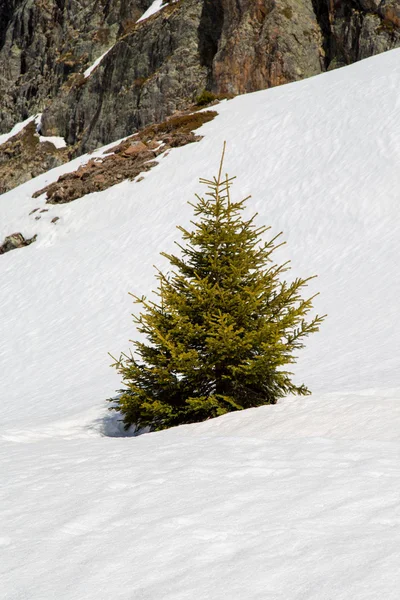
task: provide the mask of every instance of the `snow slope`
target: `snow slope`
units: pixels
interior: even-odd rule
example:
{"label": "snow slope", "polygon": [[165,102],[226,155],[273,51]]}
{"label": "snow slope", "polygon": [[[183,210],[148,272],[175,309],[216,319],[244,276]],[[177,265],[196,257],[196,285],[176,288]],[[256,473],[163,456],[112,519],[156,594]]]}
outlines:
{"label": "snow slope", "polygon": [[[62,206],[45,205],[45,198],[32,199],[32,193],[88,158],[84,157],[37,178],[0,197],[0,240],[16,230],[39,238],[32,246],[0,256],[0,399],[3,414],[0,425],[0,570],[5,600],[104,600],[111,597],[126,600],[329,600],[397,599],[400,582],[400,394],[398,300],[400,293],[398,262],[400,246],[400,215],[398,207],[400,136],[400,51],[394,51],[309,80],[237,98],[218,106],[219,117],[202,127],[202,142],[171,151],[140,183],[128,182]],[[205,423],[134,438],[120,437],[118,425],[107,413],[105,400],[120,385],[106,352],[118,354],[135,334],[131,321],[132,301],[126,292],[149,293],[154,285],[153,264],[165,265],[157,253],[170,250],[179,238],[175,224],[188,225],[192,209],[185,203],[201,190],[197,178],[215,173],[224,139],[228,141],[227,171],[237,176],[236,196],[252,194],[248,213],[259,211],[258,223],[271,223],[273,233],[283,230],[287,242],[276,259],[292,259],[292,276],[319,274],[308,290],[321,292],[315,308],[330,315],[319,333],[311,337],[296,366],[297,381],[305,381],[315,393],[310,399],[286,399],[278,405],[233,414]],[[29,214],[32,209],[45,207],[48,212]]]}

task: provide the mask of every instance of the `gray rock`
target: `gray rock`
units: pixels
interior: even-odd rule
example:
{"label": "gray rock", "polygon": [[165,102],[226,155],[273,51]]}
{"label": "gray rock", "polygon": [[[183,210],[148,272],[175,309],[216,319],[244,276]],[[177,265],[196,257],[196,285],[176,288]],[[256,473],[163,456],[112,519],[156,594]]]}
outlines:
{"label": "gray rock", "polygon": [[379,7],[382,2],[382,0],[359,0],[359,3],[362,9],[367,12],[378,12]]}
{"label": "gray rock", "polygon": [[267,0],[241,0],[240,7],[232,0],[181,0],[144,22],[137,25],[132,32],[119,40],[90,78],[74,89],[55,100],[44,114],[42,123],[46,135],[58,134],[64,136],[69,144],[79,143],[77,153],[90,150],[113,139],[125,136],[151,123],[160,122],[175,111],[186,108],[205,87],[217,93],[234,94],[253,91],[320,73],[324,65],[321,32],[309,0],[284,0],[274,3]]}
{"label": "gray rock", "polygon": [[32,243],[37,239],[37,235],[33,236],[32,238],[26,239],[24,237],[21,233],[15,233],[6,237],[4,240],[3,244],[0,245],[0,255],[8,252],[12,250],[24,247]]}
{"label": "gray rock", "polygon": [[152,0],[81,0],[77,2],[66,2],[57,0],[0,0],[0,132],[6,132],[17,122],[43,109],[59,92],[63,85],[71,85],[75,75],[83,70],[108,48],[150,6]]}
{"label": "gray rock", "polygon": [[387,15],[382,8],[384,4],[400,7],[400,0],[385,1],[365,0],[337,0],[333,2],[329,0],[314,0],[314,5],[319,23],[323,34],[326,59],[326,68],[331,69],[350,64],[362,59],[400,46],[400,28],[393,22],[389,21],[387,17],[391,9],[387,8]]}
{"label": "gray rock", "polygon": [[56,133],[62,135],[70,145],[80,141],[79,153],[90,150],[108,141],[123,137],[151,123],[160,122],[175,111],[186,107],[207,84],[208,69],[201,62],[199,55],[198,33],[202,12],[202,3],[197,0],[186,0],[179,5],[172,5],[153,17],[137,25],[131,33],[122,37],[92,74],[81,86],[58,98],[43,115],[42,124],[46,135]]}

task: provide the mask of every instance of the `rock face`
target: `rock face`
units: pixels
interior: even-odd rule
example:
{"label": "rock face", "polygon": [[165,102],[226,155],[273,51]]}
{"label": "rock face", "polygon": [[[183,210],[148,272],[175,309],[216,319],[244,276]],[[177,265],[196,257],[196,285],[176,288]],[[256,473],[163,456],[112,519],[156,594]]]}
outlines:
{"label": "rock face", "polygon": [[349,64],[368,57],[400,46],[400,0],[313,0],[315,12],[324,38],[325,68],[331,69]]}
{"label": "rock face", "polygon": [[40,142],[39,137],[36,133],[35,123],[31,122],[19,133],[0,146],[0,195],[13,188],[48,170],[67,162],[69,158],[68,150],[64,149],[58,149],[50,142]]}
{"label": "rock face", "polygon": [[[153,0],[82,0],[78,3],[64,0],[0,0],[0,88],[3,93],[0,103],[0,131],[6,131],[16,121],[46,107],[42,121],[43,135],[62,135],[78,154],[132,133],[188,107],[204,89],[227,95],[249,92],[301,79],[400,46],[400,0],[169,0],[161,11],[144,21],[136,23],[137,19]],[[112,48],[88,78],[83,77],[84,68],[111,46]]]}
{"label": "rock face", "polygon": [[118,41],[90,78],[68,94],[58,98],[43,116],[42,125],[46,135],[63,135],[69,144],[80,143],[78,153],[90,150],[114,138],[120,138],[151,123],[160,122],[175,111],[185,109],[205,87],[217,93],[233,95],[265,88],[320,73],[324,63],[321,31],[309,0],[282,0],[281,4],[270,0],[181,0],[171,4],[153,17],[139,24],[128,34]]}
{"label": "rock face", "polygon": [[80,0],[76,3],[65,0],[0,0],[0,133],[10,130],[12,125],[43,109],[58,92],[63,85],[67,87],[73,84],[76,74],[81,72],[96,58],[111,46],[119,35],[128,29],[151,4],[153,0]]}
{"label": "rock face", "polygon": [[212,63],[212,88],[216,91],[224,93],[240,94],[274,86],[293,81],[320,73],[324,65],[323,38],[313,7],[311,0],[220,0],[224,17],[218,48]]}
{"label": "rock face", "polygon": [[61,95],[42,116],[42,128],[46,136],[51,131],[62,131],[68,144],[80,143],[78,153],[91,150],[109,140],[121,138],[149,124],[162,121],[176,110],[184,109],[192,102],[196,94],[206,86],[208,73],[199,56],[198,33],[203,11],[203,4],[197,0],[181,0],[181,2],[167,6],[162,12],[136,25],[131,33],[122,36],[94,72],[66,95]]}
{"label": "rock face", "polygon": [[44,115],[43,126],[48,135],[63,135],[70,144],[78,143],[78,153],[126,135],[151,123],[161,121],[176,110],[182,110],[205,88],[217,93],[232,95],[258,90],[311,76],[326,70],[349,63],[400,45],[400,28],[397,20],[400,1],[351,0],[179,0],[144,22],[138,24],[118,41],[90,78],[67,94],[60,95]]}

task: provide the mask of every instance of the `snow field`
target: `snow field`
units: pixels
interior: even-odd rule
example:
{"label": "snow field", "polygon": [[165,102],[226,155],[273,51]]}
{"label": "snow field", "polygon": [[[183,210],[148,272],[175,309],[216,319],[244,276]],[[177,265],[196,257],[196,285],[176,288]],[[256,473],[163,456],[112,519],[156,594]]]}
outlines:
{"label": "snow field", "polygon": [[[375,598],[397,599],[400,580],[398,571],[400,512],[398,500],[399,478],[399,444],[367,443],[325,439],[305,440],[269,440],[253,431],[251,437],[215,433],[215,437],[196,435],[182,438],[178,430],[134,439],[52,440],[32,445],[12,444],[1,462],[11,465],[2,481],[1,507],[11,517],[2,526],[3,559],[0,568],[5,598],[41,598],[124,599],[129,598],[179,600],[194,598],[220,599],[269,598],[276,600]],[[267,429],[267,419],[259,426]]]}
{"label": "snow field", "polygon": [[[45,198],[32,199],[32,193],[90,158],[82,157],[0,196],[0,239],[15,231],[39,237],[30,247],[0,256],[0,399],[3,414],[0,426],[0,541],[2,584],[6,600],[97,600],[116,599],[165,600],[398,600],[400,529],[400,389],[398,320],[400,228],[398,204],[400,143],[400,51],[394,51],[309,80],[238,98],[218,105],[219,117],[202,127],[203,141],[170,152],[140,183],[127,182],[62,206],[45,205]],[[216,174],[223,142],[227,141],[226,172],[237,176],[233,197],[252,195],[247,214],[258,211],[258,224],[272,224],[271,235],[283,230],[287,244],[277,252],[276,260],[292,259],[291,277],[319,274],[309,287],[310,294],[321,291],[315,302],[317,312],[329,314],[319,333],[310,338],[295,367],[296,377],[315,392],[311,398],[285,399],[282,403],[137,438],[108,437],[121,433],[114,418],[108,415],[106,401],[120,385],[107,352],[118,356],[135,334],[130,315],[134,308],[127,293],[148,294],[155,285],[153,265],[165,266],[158,252],[173,250],[177,224],[188,225],[193,214],[186,202],[203,191],[197,179]],[[36,207],[49,209],[38,222],[28,213]]]}

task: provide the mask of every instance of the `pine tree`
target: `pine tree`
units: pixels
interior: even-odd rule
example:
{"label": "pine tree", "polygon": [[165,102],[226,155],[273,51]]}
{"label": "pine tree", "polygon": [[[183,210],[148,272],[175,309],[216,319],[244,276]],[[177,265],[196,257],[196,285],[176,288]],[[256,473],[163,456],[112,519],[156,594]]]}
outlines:
{"label": "pine tree", "polygon": [[183,239],[179,256],[162,253],[172,266],[171,275],[157,271],[158,286],[156,302],[134,296],[135,301],[141,305],[143,312],[133,318],[138,330],[147,340],[134,342],[134,353],[122,355],[113,365],[119,371],[125,386],[114,409],[122,411],[126,428],[133,424],[138,428],[148,427],[154,431],[185,423],[199,422],[231,411],[275,403],[289,393],[305,395],[310,393],[306,386],[294,384],[286,367],[295,362],[294,352],[303,347],[303,338],[318,330],[324,317],[317,316],[308,322],[304,319],[312,308],[313,297],[303,300],[300,293],[312,277],[305,279],[297,278],[291,284],[281,280],[281,275],[289,269],[288,263],[276,265],[270,256],[282,243],[276,243],[281,234],[265,242],[262,238],[269,227],[255,227],[255,216],[245,221],[242,214],[247,198],[236,202],[231,199],[230,189],[234,178],[222,177],[223,154],[218,175],[211,180],[199,180],[209,189],[204,197],[196,196],[197,202],[192,205],[195,217],[192,231],[179,226]]}

